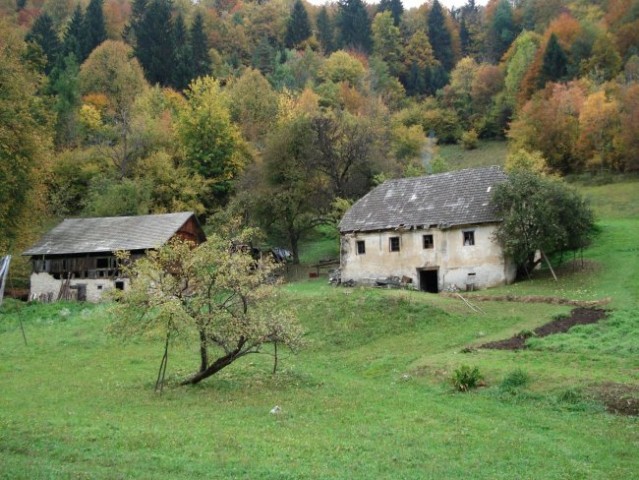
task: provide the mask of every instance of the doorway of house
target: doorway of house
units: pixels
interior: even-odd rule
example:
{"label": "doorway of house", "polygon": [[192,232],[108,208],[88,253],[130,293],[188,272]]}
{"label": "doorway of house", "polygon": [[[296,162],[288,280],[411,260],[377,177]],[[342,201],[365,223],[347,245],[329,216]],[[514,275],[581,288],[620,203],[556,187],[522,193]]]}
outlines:
{"label": "doorway of house", "polygon": [[419,270],[419,287],[421,291],[425,291],[431,293],[438,293],[438,269],[432,269],[428,270]]}

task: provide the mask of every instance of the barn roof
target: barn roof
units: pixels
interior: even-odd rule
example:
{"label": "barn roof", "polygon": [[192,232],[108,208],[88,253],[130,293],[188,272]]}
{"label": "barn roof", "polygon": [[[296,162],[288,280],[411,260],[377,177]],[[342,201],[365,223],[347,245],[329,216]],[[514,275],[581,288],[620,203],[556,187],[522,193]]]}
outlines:
{"label": "barn roof", "polygon": [[183,227],[188,220],[195,215],[190,212],[134,216],[85,218],[66,219],[50,231],[35,245],[25,251],[22,255],[54,255],[88,253],[111,252],[121,250],[130,251],[156,248],[164,244]]}
{"label": "barn roof", "polygon": [[507,176],[499,166],[486,167],[462,170],[420,177],[390,180],[380,185],[356,202],[340,221],[340,232],[384,230],[402,228],[427,228],[432,227],[447,228],[455,226],[496,222],[500,220],[491,206],[490,201],[493,186],[504,181]]}

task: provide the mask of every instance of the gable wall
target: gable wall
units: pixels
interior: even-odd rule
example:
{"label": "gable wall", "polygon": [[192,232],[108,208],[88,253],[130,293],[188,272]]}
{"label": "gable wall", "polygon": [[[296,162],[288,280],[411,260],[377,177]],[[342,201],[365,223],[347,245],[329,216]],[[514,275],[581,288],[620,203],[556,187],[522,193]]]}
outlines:
{"label": "gable wall", "polygon": [[[353,280],[358,283],[373,284],[378,280],[391,276],[412,278],[412,284],[419,288],[419,269],[438,269],[438,277],[439,291],[455,285],[459,289],[465,289],[469,273],[474,273],[476,288],[484,288],[512,282],[515,275],[514,266],[504,258],[500,246],[491,238],[496,228],[493,224],[463,228],[418,230],[400,232],[394,231],[343,234],[341,242],[341,273],[342,281]],[[475,246],[464,246],[464,231],[474,231]],[[423,249],[423,237],[426,233],[433,235],[434,249]],[[400,252],[390,251],[390,237],[400,237]],[[356,241],[365,241],[366,251],[363,255],[357,253]]]}
{"label": "gable wall", "polygon": [[185,223],[176,233],[176,235],[184,240],[192,241],[196,244],[199,244],[203,242],[205,238],[204,233],[194,217],[190,217]]}

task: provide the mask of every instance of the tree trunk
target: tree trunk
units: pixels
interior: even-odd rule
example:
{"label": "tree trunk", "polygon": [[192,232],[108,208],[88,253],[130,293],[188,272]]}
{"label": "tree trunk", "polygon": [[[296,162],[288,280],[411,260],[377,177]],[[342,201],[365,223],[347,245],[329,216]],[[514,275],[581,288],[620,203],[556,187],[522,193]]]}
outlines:
{"label": "tree trunk", "polygon": [[221,357],[220,357],[211,364],[191,377],[181,382],[181,385],[194,385],[207,378],[213,375],[248,353],[250,353],[242,350],[246,342],[245,340],[241,340],[236,349]]}
{"label": "tree trunk", "polygon": [[291,253],[293,258],[293,264],[299,264],[299,246],[298,241],[299,237],[298,233],[293,231],[294,227],[289,228],[289,244],[291,249]]}
{"label": "tree trunk", "polygon": [[200,328],[199,332],[200,348],[201,363],[200,368],[200,372],[206,371],[208,364],[208,359],[207,344],[206,333],[204,328]]}

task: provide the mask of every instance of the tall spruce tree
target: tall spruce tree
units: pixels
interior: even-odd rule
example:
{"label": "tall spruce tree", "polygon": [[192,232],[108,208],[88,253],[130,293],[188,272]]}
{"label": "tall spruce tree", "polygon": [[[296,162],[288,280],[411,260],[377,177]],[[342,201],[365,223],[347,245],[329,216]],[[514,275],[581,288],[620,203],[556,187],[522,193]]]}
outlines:
{"label": "tall spruce tree", "polygon": [[264,76],[268,76],[273,73],[275,66],[277,51],[270,43],[267,37],[263,37],[257,45],[253,53],[252,63],[253,67],[259,70]]}
{"label": "tall spruce tree", "polygon": [[538,87],[543,88],[547,82],[552,81],[554,82],[564,80],[568,71],[568,57],[559,43],[555,34],[553,33],[550,37],[543,56],[542,65],[538,79]]}
{"label": "tall spruce tree", "polygon": [[193,60],[191,48],[186,27],[182,16],[180,13],[175,19],[173,31],[174,37],[174,54],[173,77],[171,82],[171,86],[178,90],[182,90],[186,88],[194,76],[193,67]]}
{"label": "tall spruce tree", "polygon": [[353,49],[367,53],[370,53],[372,45],[371,21],[368,15],[365,5],[362,0],[338,0],[338,4],[337,23],[339,39],[339,46],[344,49]]}
{"label": "tall spruce tree", "polygon": [[500,0],[496,7],[492,18],[489,24],[489,29],[487,35],[489,54],[491,61],[498,62],[502,57],[516,37],[517,33],[517,28],[514,20],[512,7],[509,0]]}
{"label": "tall spruce tree", "polygon": [[81,45],[83,32],[84,16],[80,4],[77,4],[74,10],[64,35],[62,47],[62,56],[66,57],[71,54],[74,55],[76,62],[81,63],[85,60],[82,44]]}
{"label": "tall spruce tree", "polygon": [[428,16],[427,24],[428,38],[433,49],[433,53],[435,57],[446,71],[451,71],[455,64],[455,60],[452,45],[452,39],[451,34],[446,26],[446,18],[442,7],[438,0],[434,0]]}
{"label": "tall spruce tree", "polygon": [[147,5],[147,0],[133,0],[131,3],[131,14],[129,18],[129,22],[125,25],[122,35],[123,38],[130,46],[135,47],[136,43],[136,33],[141,27],[141,25]]}
{"label": "tall spruce tree", "polygon": [[79,67],[74,53],[70,52],[67,56],[60,60],[50,75],[50,81],[48,89],[48,93],[52,94],[55,98],[55,102],[53,108],[56,114],[55,129],[55,144],[57,148],[61,148],[73,146],[77,138],[78,131],[77,112],[81,102],[79,82]]}
{"label": "tall spruce tree", "polygon": [[378,7],[378,12],[390,11],[394,21],[394,26],[399,26],[404,10],[401,0],[381,0]]}
{"label": "tall spruce tree", "polygon": [[211,70],[211,59],[209,54],[208,39],[204,30],[204,20],[203,15],[199,12],[197,12],[193,20],[190,31],[190,38],[191,52],[193,64],[193,78],[201,77],[210,74]]}
{"label": "tall spruce tree", "polygon": [[482,36],[481,32],[483,27],[479,9],[474,0],[468,0],[466,4],[462,6],[459,12],[460,34],[460,39],[462,56],[479,56],[480,47],[478,43]]}
{"label": "tall spruce tree", "polygon": [[103,8],[103,0],[91,0],[85,13],[82,32],[81,47],[83,54],[83,59],[87,58],[94,49],[107,39],[106,29]]}
{"label": "tall spruce tree", "polygon": [[302,0],[295,0],[292,9],[291,14],[287,22],[287,26],[285,36],[285,45],[289,48],[295,48],[310,37],[312,33],[311,26],[309,21],[308,14]]}
{"label": "tall spruce tree", "polygon": [[325,54],[328,55],[334,51],[334,26],[325,5],[321,7],[318,13],[316,21],[317,31],[317,38],[319,41]]}
{"label": "tall spruce tree", "polygon": [[49,75],[56,64],[61,50],[60,42],[55,31],[52,19],[47,12],[43,12],[36,20],[32,26],[31,30],[26,35],[25,40],[35,44],[39,47],[46,58],[44,65],[44,70],[45,74]]}
{"label": "tall spruce tree", "polygon": [[172,14],[172,0],[152,0],[147,6],[138,21],[133,17],[131,25],[135,39],[134,52],[144,70],[146,77],[150,84],[170,85],[173,78],[173,70],[175,55]]}

